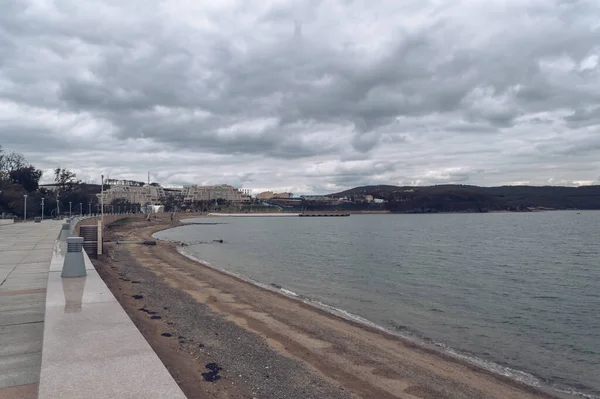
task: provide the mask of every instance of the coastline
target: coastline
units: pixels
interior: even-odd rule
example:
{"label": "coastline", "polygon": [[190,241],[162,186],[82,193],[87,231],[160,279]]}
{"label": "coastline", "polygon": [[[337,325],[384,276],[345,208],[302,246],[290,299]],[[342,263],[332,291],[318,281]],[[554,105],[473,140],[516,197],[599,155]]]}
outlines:
{"label": "coastline", "polygon": [[[305,366],[324,381],[359,397],[456,398],[546,398],[559,396],[491,372],[438,350],[422,346],[410,340],[314,306],[290,295],[255,284],[180,254],[176,244],[168,241],[159,241],[156,247],[120,245],[121,249],[129,250],[133,258],[172,287],[188,294],[197,302],[208,306],[210,310],[265,341],[270,349]],[[175,227],[160,221],[138,222],[116,228],[119,234],[135,239],[150,239],[155,232]]]}

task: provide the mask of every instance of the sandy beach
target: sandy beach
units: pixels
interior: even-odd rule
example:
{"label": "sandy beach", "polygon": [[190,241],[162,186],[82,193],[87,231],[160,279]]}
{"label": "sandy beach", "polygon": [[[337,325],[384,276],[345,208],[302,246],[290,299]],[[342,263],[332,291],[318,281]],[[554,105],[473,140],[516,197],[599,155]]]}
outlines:
{"label": "sandy beach", "polygon": [[333,315],[296,300],[256,286],[182,256],[174,243],[159,241],[156,246],[133,244],[117,244],[116,241],[135,241],[152,240],[152,233],[171,227],[170,215],[165,214],[152,221],[134,220],[109,226],[105,255],[94,262],[104,280],[189,398],[440,398],[548,398],[553,396],[537,389],[491,373],[393,335]]}

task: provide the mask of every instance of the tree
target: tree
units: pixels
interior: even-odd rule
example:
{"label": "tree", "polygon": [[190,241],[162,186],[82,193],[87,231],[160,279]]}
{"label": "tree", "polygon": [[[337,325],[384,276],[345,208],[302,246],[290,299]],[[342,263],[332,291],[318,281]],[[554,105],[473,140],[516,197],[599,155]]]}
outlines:
{"label": "tree", "polygon": [[0,213],[5,212],[12,213],[20,216],[23,215],[24,205],[24,199],[23,195],[27,193],[21,185],[9,183],[2,186],[0,196]]}
{"label": "tree", "polygon": [[165,211],[168,212],[175,211],[179,210],[182,206],[182,199],[180,195],[171,194],[167,194],[164,199],[163,203],[165,207]]}
{"label": "tree", "polygon": [[2,145],[0,145],[0,180],[4,179],[3,178],[3,174],[5,161],[6,154],[5,156],[4,151]]}
{"label": "tree", "polygon": [[10,179],[10,173],[18,169],[21,169],[30,166],[23,155],[14,151],[6,154],[0,144],[0,180],[6,180]]}
{"label": "tree", "polygon": [[5,170],[9,173],[18,169],[25,168],[29,165],[25,158],[22,154],[13,151],[6,156],[4,160],[4,164]]}
{"label": "tree", "polygon": [[82,183],[78,180],[76,180],[76,174],[70,171],[65,168],[58,167],[54,171],[55,178],[54,179],[58,186],[59,192],[71,189],[76,185]]}
{"label": "tree", "polygon": [[9,176],[11,181],[16,184],[20,184],[28,192],[32,192],[37,190],[39,186],[39,180],[41,179],[43,172],[35,167],[30,165],[30,166],[23,167],[13,170],[9,172]]}
{"label": "tree", "polygon": [[109,205],[113,206],[112,207],[111,211],[118,212],[123,212],[134,211],[139,208],[139,204],[134,204],[132,203],[128,200],[124,198],[114,198]]}

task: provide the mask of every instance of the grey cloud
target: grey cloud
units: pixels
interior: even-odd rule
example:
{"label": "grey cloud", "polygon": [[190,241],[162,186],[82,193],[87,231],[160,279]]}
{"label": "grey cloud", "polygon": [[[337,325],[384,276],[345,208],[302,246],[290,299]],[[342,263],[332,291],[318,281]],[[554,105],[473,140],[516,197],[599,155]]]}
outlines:
{"label": "grey cloud", "polygon": [[478,123],[469,123],[461,121],[462,122],[453,123],[445,127],[444,130],[451,132],[455,132],[459,133],[463,132],[468,133],[494,133],[498,132],[498,128],[490,125]]}
{"label": "grey cloud", "polygon": [[[418,6],[378,1],[371,3],[353,2],[283,1],[264,8],[232,3],[205,5],[174,1],[91,2],[55,1],[43,9],[28,0],[5,0],[0,18],[0,115],[4,103],[19,109],[18,116],[0,118],[0,144],[34,154],[48,167],[62,159],[67,164],[71,153],[88,154],[92,144],[96,151],[93,167],[85,168],[85,174],[119,162],[115,152],[142,152],[136,161],[115,169],[118,173],[135,175],[148,168],[154,150],[166,153],[161,178],[179,183],[186,179],[230,179],[237,184],[322,190],[372,182],[469,182],[485,184],[536,180],[535,173],[548,179],[542,169],[508,167],[530,156],[530,164],[539,165],[553,155],[571,168],[555,181],[594,180],[598,173],[577,170],[571,159],[574,154],[593,156],[600,152],[589,132],[600,124],[600,70],[590,57],[598,55],[600,6],[596,1],[515,2],[501,9],[492,2],[484,8],[467,2],[440,8],[427,1]],[[326,174],[331,183],[316,184],[307,170],[320,161],[332,166]],[[543,139],[556,135],[562,121],[576,138],[544,144]],[[34,143],[44,140],[50,155],[42,155]],[[44,116],[25,121],[28,113]]]}
{"label": "grey cloud", "polygon": [[567,123],[570,128],[579,128],[591,126],[596,126],[600,125],[600,106],[596,106],[596,107],[585,109],[580,108],[576,109],[573,113],[565,117],[564,119]]}

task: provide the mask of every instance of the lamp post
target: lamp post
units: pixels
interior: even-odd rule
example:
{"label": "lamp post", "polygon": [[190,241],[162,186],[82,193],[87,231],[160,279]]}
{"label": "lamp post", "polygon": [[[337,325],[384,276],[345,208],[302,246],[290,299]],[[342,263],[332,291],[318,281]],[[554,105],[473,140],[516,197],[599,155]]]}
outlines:
{"label": "lamp post", "polygon": [[80,216],[83,216],[82,209],[82,203],[80,203]]}
{"label": "lamp post", "polygon": [[70,200],[69,205],[69,217],[73,216],[72,215],[72,203]]}
{"label": "lamp post", "polygon": [[88,215],[91,216],[91,202],[88,202],[88,209],[89,207],[88,211]]}
{"label": "lamp post", "polygon": [[27,205],[27,196],[29,195],[25,194],[24,197],[24,222],[26,221]]}
{"label": "lamp post", "polygon": [[43,220],[44,216],[44,202],[45,198],[41,198],[41,210],[42,208],[41,220]]}
{"label": "lamp post", "polygon": [[102,229],[104,226],[104,202],[103,187],[104,183],[103,182],[104,177],[105,176],[101,175],[101,215],[101,219]]}

